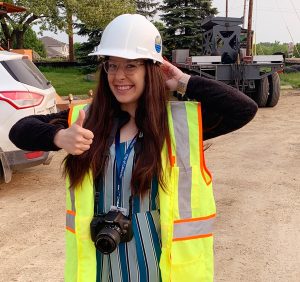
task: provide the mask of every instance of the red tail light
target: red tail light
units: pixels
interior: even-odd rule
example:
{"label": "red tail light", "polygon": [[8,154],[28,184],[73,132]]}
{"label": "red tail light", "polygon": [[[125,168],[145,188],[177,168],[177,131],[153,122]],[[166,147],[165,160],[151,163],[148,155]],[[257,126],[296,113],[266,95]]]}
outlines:
{"label": "red tail light", "polygon": [[8,102],[12,106],[17,109],[23,109],[32,107],[40,105],[44,98],[44,96],[40,94],[30,92],[20,91],[0,91],[0,100]]}
{"label": "red tail light", "polygon": [[28,159],[33,159],[38,158],[42,156],[43,156],[44,152],[42,151],[34,151],[36,152],[31,152],[25,153],[25,157]]}

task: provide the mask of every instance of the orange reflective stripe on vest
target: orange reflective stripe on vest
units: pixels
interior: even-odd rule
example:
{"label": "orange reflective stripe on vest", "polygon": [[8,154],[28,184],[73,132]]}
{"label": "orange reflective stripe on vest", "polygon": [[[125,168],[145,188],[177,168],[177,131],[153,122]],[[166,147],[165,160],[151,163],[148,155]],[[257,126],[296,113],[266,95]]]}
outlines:
{"label": "orange reflective stripe on vest", "polygon": [[173,241],[185,240],[198,238],[202,238],[212,236],[214,219],[215,218],[215,214],[213,214],[213,215],[205,217],[188,219],[178,220],[174,221]]}
{"label": "orange reflective stripe on vest", "polygon": [[75,219],[76,213],[75,204],[75,200],[74,189],[71,189],[67,192],[69,192],[71,201],[71,210],[67,210],[66,213],[66,229],[70,231],[71,232],[75,233],[76,228],[75,225]]}

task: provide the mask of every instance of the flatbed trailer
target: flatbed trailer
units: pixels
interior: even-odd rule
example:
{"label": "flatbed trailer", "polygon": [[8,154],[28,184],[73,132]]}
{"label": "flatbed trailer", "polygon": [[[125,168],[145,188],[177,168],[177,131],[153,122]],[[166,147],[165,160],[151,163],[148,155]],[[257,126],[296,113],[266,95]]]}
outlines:
{"label": "flatbed trailer", "polygon": [[282,55],[274,55],[246,56],[243,46],[243,40],[241,34],[245,34],[239,25],[243,23],[243,18],[239,19],[235,18],[209,17],[202,22],[202,26],[205,30],[203,35],[204,41],[203,47],[204,53],[202,56],[190,56],[189,49],[178,49],[172,51],[172,63],[185,72],[191,74],[196,74],[207,78],[221,81],[237,88],[249,96],[257,103],[259,107],[274,107],[278,102],[280,94],[280,79],[278,73],[283,71],[284,63],[284,59]]}

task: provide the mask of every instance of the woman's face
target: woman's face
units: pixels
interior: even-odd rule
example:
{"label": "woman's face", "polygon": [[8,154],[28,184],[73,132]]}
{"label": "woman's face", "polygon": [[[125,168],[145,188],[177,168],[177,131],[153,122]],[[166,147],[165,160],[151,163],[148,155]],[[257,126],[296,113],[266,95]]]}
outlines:
{"label": "woman's face", "polygon": [[141,59],[133,60],[115,57],[111,57],[104,63],[104,68],[108,75],[108,80],[109,86],[113,94],[117,100],[121,104],[121,108],[124,110],[136,109],[137,103],[143,92],[145,87],[145,73],[146,75],[145,61]]}

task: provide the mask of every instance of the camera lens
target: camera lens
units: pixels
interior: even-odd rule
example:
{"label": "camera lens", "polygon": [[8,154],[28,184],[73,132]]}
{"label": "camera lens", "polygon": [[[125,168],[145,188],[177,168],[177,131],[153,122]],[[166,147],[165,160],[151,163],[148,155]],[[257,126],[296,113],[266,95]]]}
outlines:
{"label": "camera lens", "polygon": [[120,234],[118,231],[118,227],[111,228],[109,227],[105,227],[100,231],[96,237],[95,244],[96,248],[102,253],[105,254],[109,254],[113,252],[116,248],[120,242]]}

